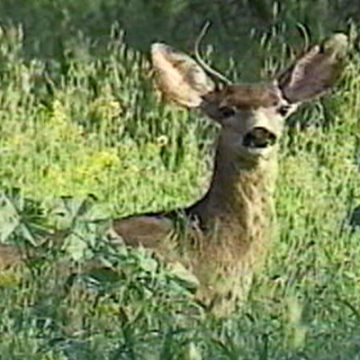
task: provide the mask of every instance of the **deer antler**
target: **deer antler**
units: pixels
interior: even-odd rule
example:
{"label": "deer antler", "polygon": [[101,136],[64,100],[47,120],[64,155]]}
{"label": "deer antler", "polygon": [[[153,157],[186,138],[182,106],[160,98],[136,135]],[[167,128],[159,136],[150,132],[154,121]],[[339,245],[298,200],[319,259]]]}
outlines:
{"label": "deer antler", "polygon": [[232,82],[223,75],[217,71],[211,68],[201,57],[199,50],[200,44],[206,33],[210,25],[210,21],[207,21],[203,27],[200,33],[195,42],[194,50],[195,56],[196,59],[200,66],[211,76],[217,79],[226,84],[231,84]]}

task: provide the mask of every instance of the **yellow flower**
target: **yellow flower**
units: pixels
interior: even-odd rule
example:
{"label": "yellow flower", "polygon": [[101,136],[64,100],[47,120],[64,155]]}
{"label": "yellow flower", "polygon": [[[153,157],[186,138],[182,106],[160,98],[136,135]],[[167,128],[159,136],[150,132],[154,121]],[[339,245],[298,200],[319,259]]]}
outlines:
{"label": "yellow flower", "polygon": [[119,102],[115,100],[112,96],[108,96],[110,97],[101,97],[94,100],[89,106],[89,114],[93,117],[100,120],[111,119],[120,115],[121,111],[121,106]]}
{"label": "yellow flower", "polygon": [[113,150],[103,150],[99,152],[92,155],[91,160],[96,165],[101,168],[105,167],[109,167],[115,165],[119,165],[120,161],[115,151]]}
{"label": "yellow flower", "polygon": [[53,108],[52,113],[47,124],[47,126],[51,133],[50,137],[54,139],[61,140],[59,141],[70,139],[76,139],[82,136],[82,128],[72,121],[68,114],[66,107],[62,103],[59,99],[55,99],[53,103]]}

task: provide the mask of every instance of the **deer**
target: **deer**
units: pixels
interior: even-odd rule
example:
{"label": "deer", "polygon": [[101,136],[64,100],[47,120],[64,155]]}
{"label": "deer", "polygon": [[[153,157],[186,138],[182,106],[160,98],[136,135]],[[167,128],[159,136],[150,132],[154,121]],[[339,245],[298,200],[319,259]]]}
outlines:
{"label": "deer", "polygon": [[[188,207],[154,213],[138,214],[112,220],[109,233],[115,244],[120,240],[122,244],[134,248],[142,247],[148,249],[170,264],[180,264],[196,278],[195,299],[215,314],[224,315],[231,313],[240,304],[245,301],[257,268],[263,263],[269,248],[275,223],[274,195],[278,163],[279,141],[284,131],[285,119],[302,104],[319,97],[331,89],[342,74],[344,53],[347,46],[347,36],[339,32],[322,43],[313,46],[277,76],[268,81],[251,84],[235,84],[204,62],[199,53],[200,35],[195,44],[195,59],[163,43],[154,43],[151,47],[151,61],[157,86],[165,99],[187,109],[199,111],[218,124],[220,129],[217,140],[213,170],[210,184],[204,196]],[[0,271],[27,259],[25,253],[15,246],[0,244]]]}
{"label": "deer", "polygon": [[346,35],[338,33],[328,40],[311,48],[301,56],[290,66],[270,81],[252,84],[234,84],[203,61],[199,53],[199,38],[195,47],[195,59],[163,43],[154,43],[151,47],[151,58],[157,86],[165,99],[191,110],[198,110],[220,126],[216,147],[212,178],[208,189],[203,197],[188,207],[171,211],[130,216],[112,221],[112,231],[128,246],[149,248],[167,261],[178,261],[196,277],[198,283],[195,298],[216,314],[228,314],[246,299],[256,268],[263,262],[269,247],[275,220],[274,199],[278,162],[279,140],[284,130],[285,119],[303,103],[318,97],[332,88],[341,74],[342,52],[347,43]]}

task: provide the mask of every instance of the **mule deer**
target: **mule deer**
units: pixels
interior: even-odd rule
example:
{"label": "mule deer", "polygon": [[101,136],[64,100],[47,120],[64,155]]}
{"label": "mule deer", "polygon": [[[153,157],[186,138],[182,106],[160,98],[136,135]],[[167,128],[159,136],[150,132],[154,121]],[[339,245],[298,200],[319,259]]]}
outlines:
{"label": "mule deer", "polygon": [[[224,77],[210,68],[197,56],[198,62],[164,44],[156,43],[151,47],[152,62],[159,88],[168,99],[186,108],[198,109],[219,124],[221,128],[217,144],[213,174],[210,186],[204,197],[187,208],[165,213],[138,215],[112,221],[112,231],[128,245],[148,247],[170,261],[179,261],[193,273],[198,280],[197,298],[221,314],[231,311],[237,302],[245,297],[256,265],[261,262],[267,250],[274,218],[273,195],[276,178],[278,143],[284,127],[284,119],[295,110],[300,103],[310,100],[331,88],[341,72],[341,58],[347,43],[346,35],[338,34],[329,40],[312,48],[275,79],[267,83],[250,85],[232,84]],[[24,260],[28,256],[20,249],[10,245],[0,245],[0,269],[7,268]]]}
{"label": "mule deer", "polygon": [[[198,109],[221,126],[216,151],[213,174],[210,186],[204,197],[186,209],[169,212],[126,217],[113,222],[113,229],[129,246],[141,246],[152,249],[171,261],[180,261],[199,279],[198,299],[209,305],[215,306],[215,311],[223,313],[232,309],[238,300],[245,297],[256,264],[260,262],[267,250],[274,218],[273,196],[277,170],[277,156],[279,139],[283,131],[284,119],[289,115],[303,102],[313,99],[332,87],[341,71],[341,55],[347,44],[347,37],[342,34],[336,34],[329,40],[312,48],[302,56],[290,67],[270,82],[251,85],[232,84],[221,75],[206,66],[198,55],[197,61],[163,43],[154,43],[151,48],[152,63],[158,86],[166,98],[186,108]],[[178,217],[185,219],[182,235],[177,231]]]}

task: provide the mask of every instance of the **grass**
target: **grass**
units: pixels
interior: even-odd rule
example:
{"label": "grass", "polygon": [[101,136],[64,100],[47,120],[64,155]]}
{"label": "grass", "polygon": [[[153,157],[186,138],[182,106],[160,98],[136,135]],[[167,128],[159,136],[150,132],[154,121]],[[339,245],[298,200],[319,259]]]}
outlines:
{"label": "grass", "polygon": [[[317,103],[305,107],[291,122],[282,143],[277,198],[278,227],[266,266],[258,275],[246,305],[227,319],[215,319],[192,301],[185,282],[146,252],[111,248],[104,233],[109,217],[169,208],[190,202],[203,193],[208,178],[212,144],[216,128],[204,119],[161,103],[152,89],[150,67],[145,55],[126,46],[116,30],[107,41],[104,56],[100,58],[65,51],[62,58],[45,61],[40,58],[26,59],[23,54],[23,34],[18,28],[3,28],[0,40],[1,91],[0,96],[0,181],[3,193],[0,203],[0,237],[3,242],[39,246],[45,257],[18,270],[0,273],[0,359],[192,359],[360,359],[360,268],[359,264],[360,230],[349,225],[350,214],[360,202],[359,173],[360,57],[355,51],[337,91]],[[44,230],[65,229],[70,230],[65,247],[42,247]],[[86,259],[93,258],[113,267],[113,271],[98,270],[80,275]],[[58,273],[54,263],[64,262],[65,273]]]}

